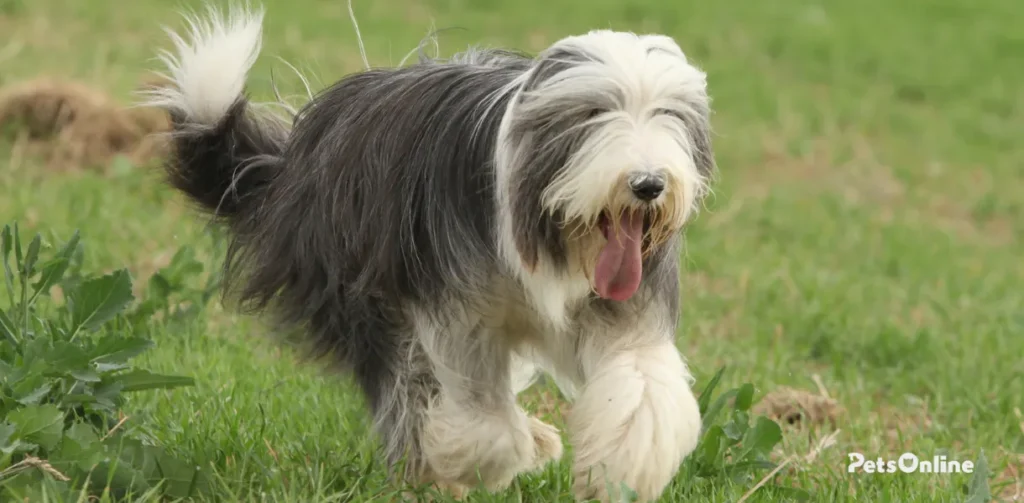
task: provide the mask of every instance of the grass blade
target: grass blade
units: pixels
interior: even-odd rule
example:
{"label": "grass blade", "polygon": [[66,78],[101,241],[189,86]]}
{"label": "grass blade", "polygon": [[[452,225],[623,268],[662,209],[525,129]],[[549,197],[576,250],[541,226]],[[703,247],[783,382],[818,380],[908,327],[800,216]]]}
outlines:
{"label": "grass blade", "polygon": [[0,333],[12,344],[13,348],[18,354],[22,354],[21,347],[21,339],[18,335],[18,329],[12,320],[0,309]]}
{"label": "grass blade", "polygon": [[13,280],[14,275],[10,263],[10,255],[13,248],[13,240],[12,231],[10,225],[5,225],[0,236],[0,251],[2,251],[2,260],[4,268],[4,274],[5,284],[12,308],[16,304]]}
{"label": "grass blade", "polygon": [[722,366],[716,373],[704,388],[699,397],[698,402],[700,413],[703,415],[708,408],[715,388],[716,388],[720,381],[726,370],[726,367]]}
{"label": "grass blade", "polygon": [[194,386],[194,380],[189,377],[158,374],[143,370],[138,370],[116,376],[116,380],[122,385],[121,391],[126,392],[138,391],[152,389],[166,389],[185,386]]}

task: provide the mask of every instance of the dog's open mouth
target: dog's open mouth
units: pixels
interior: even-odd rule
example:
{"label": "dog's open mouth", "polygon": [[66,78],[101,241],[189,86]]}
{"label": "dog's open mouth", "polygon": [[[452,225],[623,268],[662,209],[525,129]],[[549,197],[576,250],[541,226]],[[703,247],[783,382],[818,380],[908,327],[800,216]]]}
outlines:
{"label": "dog's open mouth", "polygon": [[624,212],[614,221],[607,212],[603,212],[599,218],[598,225],[607,242],[599,253],[594,273],[594,286],[597,294],[603,298],[616,301],[625,301],[632,297],[639,287],[642,276],[642,249],[646,225],[644,211]]}

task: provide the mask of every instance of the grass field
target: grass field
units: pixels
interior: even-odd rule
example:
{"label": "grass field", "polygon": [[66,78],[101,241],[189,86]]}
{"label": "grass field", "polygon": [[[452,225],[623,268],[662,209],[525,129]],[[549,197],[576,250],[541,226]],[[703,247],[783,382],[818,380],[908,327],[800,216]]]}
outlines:
{"label": "grass field", "polygon": [[[721,178],[708,209],[688,231],[683,325],[678,338],[701,387],[723,365],[726,384],[754,383],[758,398],[785,385],[819,394],[813,375],[844,408],[831,425],[786,429],[775,460],[801,456],[780,472],[775,483],[805,489],[815,501],[962,501],[970,475],[846,473],[849,451],[892,460],[905,452],[965,461],[987,456],[993,497],[1024,500],[1024,148],[1016,143],[1024,129],[1024,10],[1017,0],[704,1],[530,0],[363,0],[354,5],[371,62],[398,62],[431,27],[460,27],[442,34],[442,54],[473,44],[501,45],[536,51],[564,35],[603,27],[668,33],[709,74]],[[128,403],[130,422],[146,426],[153,438],[209,474],[215,498],[224,501],[389,501],[393,494],[385,481],[360,400],[345,381],[297,363],[292,351],[270,341],[260,322],[217,307],[200,323],[161,334],[144,363],[157,370],[193,376],[197,386],[140,395]],[[210,268],[217,267],[208,228],[148,168],[53,173],[4,140],[0,145],[0,220],[63,238],[81,229],[89,268],[129,267],[135,277],[144,279],[184,244],[195,245]],[[151,57],[168,44],[160,25],[179,26],[178,3],[156,0],[0,0],[0,85],[43,75],[75,78],[125,100],[154,65]],[[268,97],[271,69],[291,93],[301,90],[278,55],[324,84],[361,67],[356,39],[341,0],[269,0],[263,55],[251,80],[254,94]],[[473,493],[472,501],[571,501],[568,457],[542,474],[521,477],[505,494]],[[753,484],[678,478],[663,501],[736,501]],[[803,456],[835,427],[837,443],[809,460]],[[784,501],[779,492],[757,491],[746,501]]]}

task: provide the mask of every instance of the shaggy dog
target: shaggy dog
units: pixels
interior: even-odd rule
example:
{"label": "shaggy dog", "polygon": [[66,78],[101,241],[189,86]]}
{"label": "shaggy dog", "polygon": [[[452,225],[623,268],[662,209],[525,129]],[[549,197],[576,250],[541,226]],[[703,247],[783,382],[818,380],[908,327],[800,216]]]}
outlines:
{"label": "shaggy dog", "polygon": [[664,36],[599,30],[559,40],[535,57],[499,50],[470,50],[446,60],[427,59],[399,68],[371,69],[350,75],[318,94],[298,112],[276,115],[246,98],[245,79],[260,50],[263,10],[234,10],[191,17],[185,37],[172,34],[175,51],[162,54],[172,86],[151,93],[147,103],[169,111],[173,124],[174,152],[166,167],[171,184],[229,228],[232,241],[226,265],[230,286],[249,309],[269,312],[306,334],[319,355],[327,355],[355,377],[367,401],[393,473],[409,483],[433,483],[459,494],[478,485],[493,491],[507,487],[517,474],[537,469],[562,455],[559,431],[519,408],[515,397],[542,371],[551,375],[574,404],[566,426],[574,451],[574,492],[579,499],[611,500],[625,483],[644,500],[657,499],[699,439],[701,420],[690,373],[674,343],[679,314],[682,229],[698,209],[714,173],[705,74],[691,64],[674,40]]}

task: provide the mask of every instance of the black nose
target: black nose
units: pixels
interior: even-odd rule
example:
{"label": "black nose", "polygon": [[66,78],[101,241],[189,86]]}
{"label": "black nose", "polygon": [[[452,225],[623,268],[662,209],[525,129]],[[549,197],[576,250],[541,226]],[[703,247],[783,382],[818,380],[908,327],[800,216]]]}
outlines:
{"label": "black nose", "polygon": [[664,181],[661,177],[654,175],[639,175],[630,180],[629,186],[635,196],[642,201],[651,201],[657,198],[664,191],[665,185]]}

